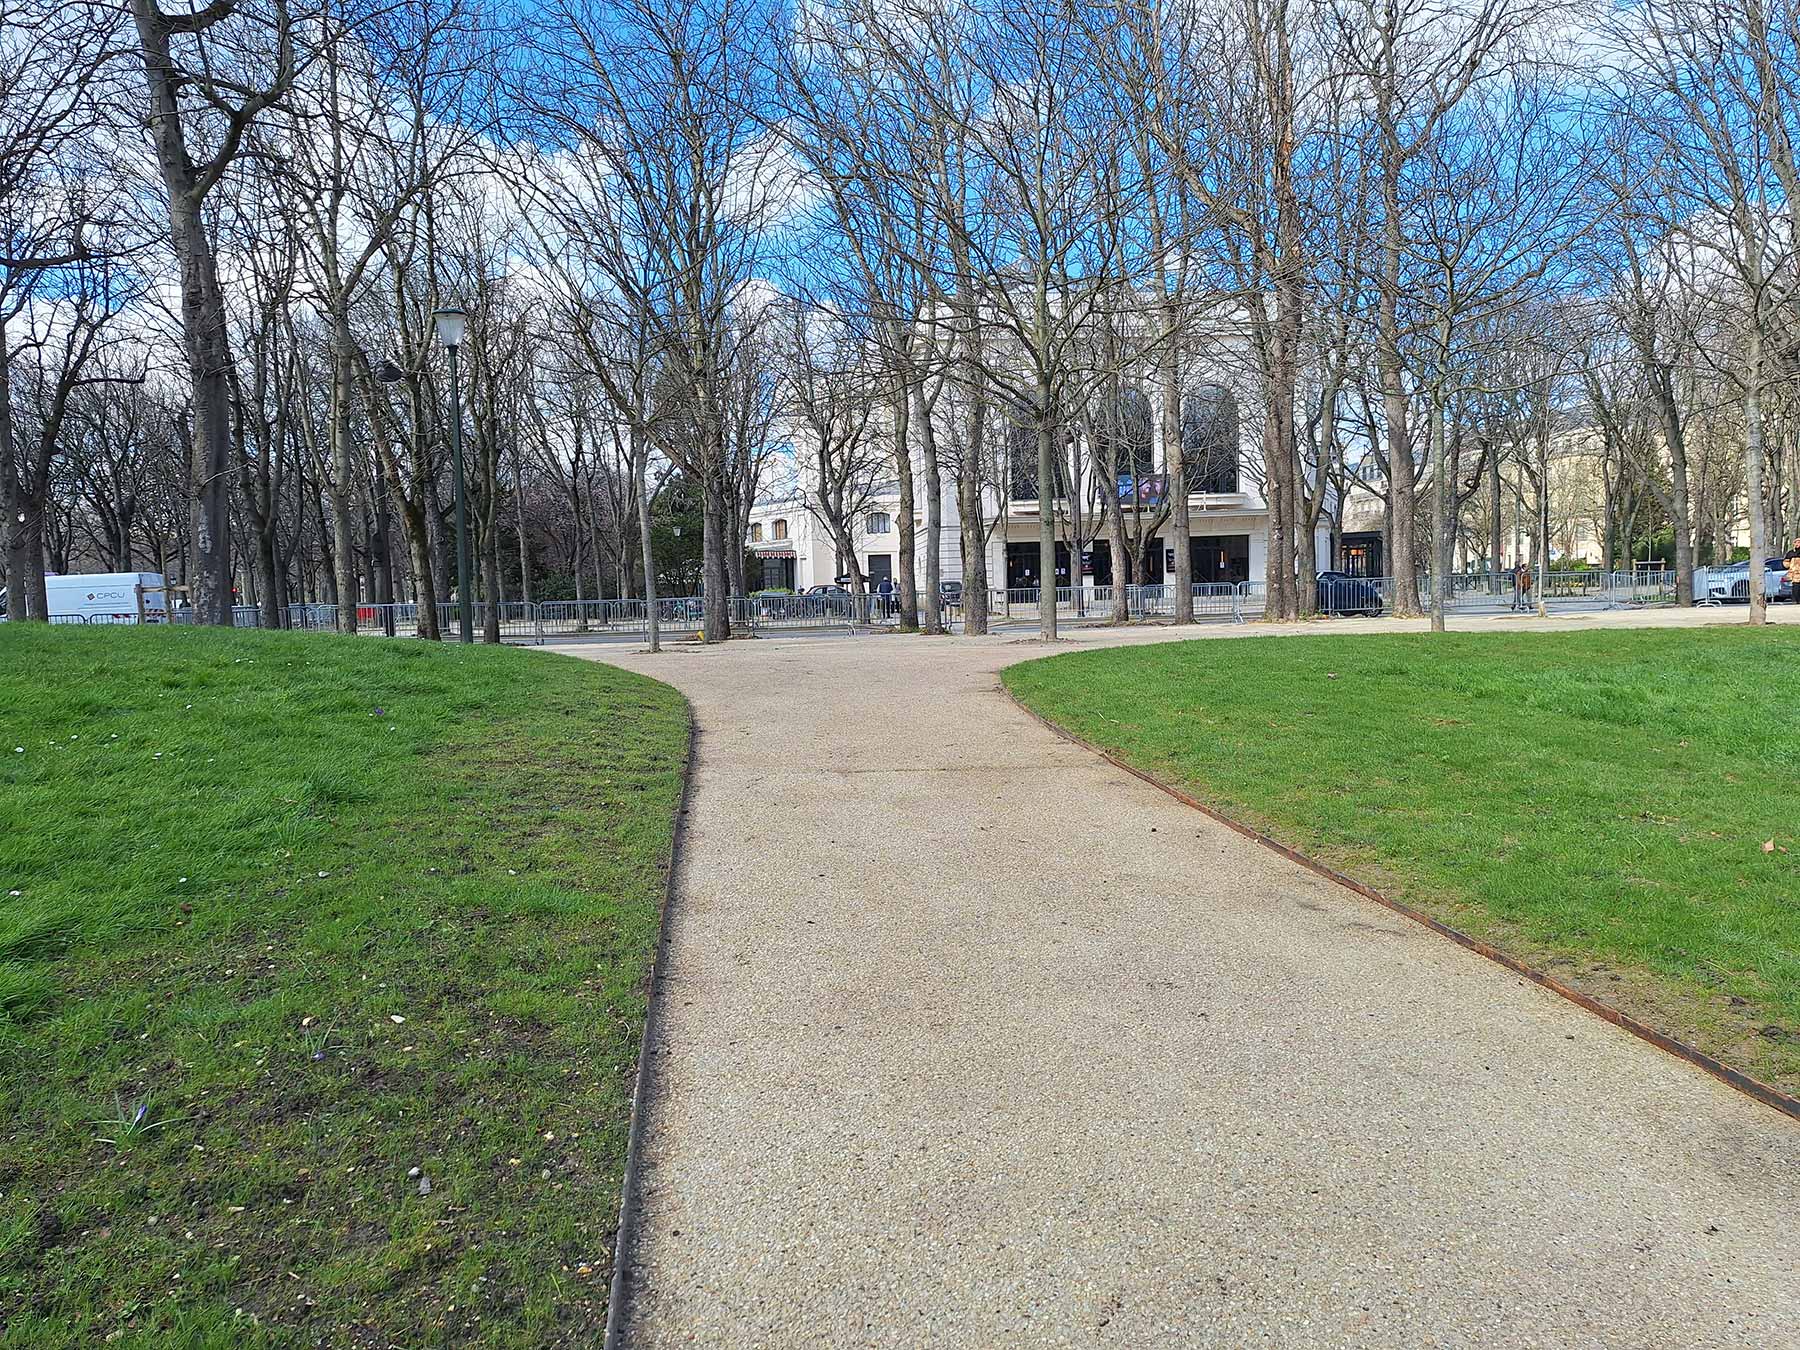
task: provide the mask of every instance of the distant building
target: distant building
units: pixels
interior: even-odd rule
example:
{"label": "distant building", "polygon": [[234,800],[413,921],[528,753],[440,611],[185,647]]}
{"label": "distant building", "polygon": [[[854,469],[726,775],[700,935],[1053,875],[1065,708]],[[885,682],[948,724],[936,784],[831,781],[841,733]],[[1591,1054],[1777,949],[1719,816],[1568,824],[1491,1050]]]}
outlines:
{"label": "distant building", "polygon": [[[1226,584],[1265,578],[1269,509],[1263,494],[1259,441],[1247,428],[1260,427],[1260,417],[1243,414],[1249,382],[1223,362],[1190,359],[1179,414],[1187,468],[1192,576],[1196,584]],[[1174,564],[1168,516],[1168,455],[1156,409],[1160,394],[1154,370],[1146,369],[1119,383],[1108,421],[1120,439],[1116,482],[1099,482],[1096,454],[1084,452],[1074,494],[1081,528],[1070,525],[1066,493],[1055,498],[1059,528],[1054,585],[1107,586],[1119,576],[1103,515],[1103,493],[1115,493],[1128,515],[1127,535],[1144,539],[1132,580],[1153,585],[1172,579]],[[763,493],[748,520],[747,547],[761,566],[751,586],[800,590],[841,580],[850,569],[814,508],[815,457],[802,432],[795,432],[791,466]],[[988,578],[995,587],[1034,588],[1042,584],[1039,536],[1041,500],[1034,429],[1002,421],[989,427],[997,451],[980,498]],[[884,481],[870,484],[851,532],[856,560],[872,587],[896,574],[899,551],[899,491],[890,469]],[[956,582],[963,576],[960,518],[953,479],[947,468],[942,475],[941,577]],[[918,585],[925,583],[926,509],[923,464],[914,439],[913,466]],[[938,443],[951,444],[957,431],[940,410]],[[1321,567],[1329,564],[1329,531],[1322,526],[1317,540]],[[1064,435],[1093,435],[1074,425]]]}

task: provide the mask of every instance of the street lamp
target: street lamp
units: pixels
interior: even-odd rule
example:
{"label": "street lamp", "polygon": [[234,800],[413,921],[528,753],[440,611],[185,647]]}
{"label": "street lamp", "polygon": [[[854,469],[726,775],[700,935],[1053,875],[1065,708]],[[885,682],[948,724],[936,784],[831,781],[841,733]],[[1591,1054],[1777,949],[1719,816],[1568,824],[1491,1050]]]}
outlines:
{"label": "street lamp", "polygon": [[473,643],[473,633],[465,483],[462,447],[458,352],[466,332],[467,313],[458,306],[436,308],[433,318],[436,337],[448,350],[451,414],[451,433],[454,475],[454,499],[456,519],[457,566],[460,641],[466,644]]}

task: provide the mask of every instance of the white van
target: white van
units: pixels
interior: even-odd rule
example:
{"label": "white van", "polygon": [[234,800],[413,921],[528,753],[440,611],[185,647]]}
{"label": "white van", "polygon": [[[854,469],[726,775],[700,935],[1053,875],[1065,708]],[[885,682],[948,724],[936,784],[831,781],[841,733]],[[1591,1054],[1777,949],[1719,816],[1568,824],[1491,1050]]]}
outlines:
{"label": "white van", "polygon": [[[137,623],[139,616],[139,587],[143,589],[142,602],[145,621],[159,624],[169,621],[169,599],[162,574],[143,572],[102,574],[48,575],[46,581],[48,612],[52,622]],[[11,597],[0,591],[0,620],[8,617]]]}

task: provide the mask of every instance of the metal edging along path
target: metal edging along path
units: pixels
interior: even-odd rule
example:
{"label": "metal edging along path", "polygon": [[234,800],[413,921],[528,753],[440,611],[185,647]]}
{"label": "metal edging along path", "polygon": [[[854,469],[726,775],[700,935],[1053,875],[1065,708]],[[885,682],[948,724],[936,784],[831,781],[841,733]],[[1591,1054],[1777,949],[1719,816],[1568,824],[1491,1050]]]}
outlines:
{"label": "metal edging along path", "polygon": [[1699,1049],[1666,1034],[1484,942],[1447,925],[1227,815],[1060,726],[1025,705],[1002,683],[1000,689],[1015,707],[1060,738],[1078,746],[1245,837],[1273,851],[1324,878],[1413,921],[1523,977],[1646,1042],[1697,1067],[1736,1090],[1800,1121],[1800,1099],[1739,1071]]}
{"label": "metal edging along path", "polygon": [[690,721],[682,781],[673,828],[668,870],[646,995],[646,1013],[634,1085],[618,1223],[613,1244],[613,1260],[603,1350],[618,1350],[624,1339],[625,1309],[630,1293],[628,1272],[635,1248],[639,1214],[639,1173],[646,1116],[650,1101],[652,1051],[658,1027],[678,877],[682,873],[687,820],[697,760],[699,729],[692,705],[684,698]]}

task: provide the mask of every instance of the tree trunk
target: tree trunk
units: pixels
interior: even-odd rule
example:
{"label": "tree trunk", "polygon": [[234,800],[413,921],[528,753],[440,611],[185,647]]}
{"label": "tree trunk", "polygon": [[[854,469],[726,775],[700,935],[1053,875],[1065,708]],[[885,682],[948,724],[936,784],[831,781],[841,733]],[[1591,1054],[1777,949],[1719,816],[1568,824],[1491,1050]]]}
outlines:
{"label": "tree trunk", "polygon": [[1040,569],[1039,584],[1039,638],[1049,643],[1057,639],[1057,580],[1055,562],[1056,534],[1055,511],[1055,428],[1052,422],[1052,391],[1040,380],[1037,401],[1039,548]]}
{"label": "tree trunk", "polygon": [[500,533],[498,522],[496,475],[491,475],[487,487],[487,499],[479,544],[487,606],[482,625],[482,642],[496,646],[501,640],[501,613],[504,603],[500,557]]}
{"label": "tree trunk", "polygon": [[910,448],[911,378],[902,377],[893,401],[894,429],[894,457],[899,493],[897,524],[899,534],[896,585],[899,591],[900,627],[903,631],[916,631],[919,626],[916,556],[916,517],[915,494]]}
{"label": "tree trunk", "polygon": [[1767,606],[1765,561],[1768,555],[1767,516],[1764,500],[1764,434],[1762,424],[1761,389],[1763,378],[1761,315],[1753,312],[1746,339],[1746,378],[1744,388],[1744,450],[1746,495],[1749,514],[1749,542],[1750,556],[1747,577],[1749,589],[1749,624],[1755,626],[1767,623]]}
{"label": "tree trunk", "polygon": [[183,113],[177,102],[181,79],[170,53],[171,20],[165,19],[151,0],[134,0],[133,9],[152,108],[144,123],[151,129],[160,170],[170,202],[170,236],[180,275],[180,312],[191,387],[193,431],[189,509],[191,603],[196,623],[229,624],[231,592],[229,489],[230,430],[229,373],[231,358],[227,313],[217,275],[216,260],[204,213],[204,197],[211,180],[198,178],[183,135]]}
{"label": "tree trunk", "polygon": [[1268,405],[1265,414],[1265,454],[1264,475],[1268,525],[1265,564],[1265,616],[1271,619],[1282,620],[1294,618],[1291,553],[1292,543],[1287,530],[1289,514],[1285,476],[1282,470],[1282,420],[1278,407],[1276,381],[1267,382]]}
{"label": "tree trunk", "polygon": [[705,591],[703,599],[703,640],[708,643],[724,642],[730,635],[729,606],[729,582],[725,561],[724,537],[726,532],[727,511],[723,486],[716,471],[705,475],[702,486],[703,542],[703,574]]}
{"label": "tree trunk", "polygon": [[352,534],[351,501],[354,490],[351,432],[352,337],[347,313],[340,310],[330,315],[332,361],[330,412],[331,461],[327,489],[331,510],[335,587],[339,604],[337,626],[340,633],[356,633],[359,601],[356,552]]}
{"label": "tree trunk", "polygon": [[1436,633],[1445,632],[1450,588],[1451,521],[1452,471],[1447,459],[1448,450],[1445,433],[1445,411],[1441,388],[1433,388],[1429,412],[1432,460],[1435,466],[1431,511],[1432,531],[1430,630]]}
{"label": "tree trunk", "polygon": [[1488,456],[1488,489],[1490,513],[1488,546],[1489,550],[1488,570],[1492,573],[1498,573],[1501,568],[1504,549],[1502,510],[1503,505],[1500,457],[1497,450]]}
{"label": "tree trunk", "polygon": [[986,552],[987,544],[981,486],[981,471],[986,449],[986,417],[981,390],[978,386],[971,401],[970,428],[966,453],[957,482],[958,492],[963,586],[962,605],[964,635],[986,635],[989,629],[989,594]]}
{"label": "tree trunk", "polygon": [[1172,617],[1176,626],[1192,623],[1194,618],[1191,531],[1184,446],[1182,441],[1180,372],[1177,340],[1171,335],[1163,360],[1161,401],[1166,499],[1170,504],[1170,533],[1175,559],[1175,592]]}
{"label": "tree trunk", "polygon": [[1400,161],[1393,128],[1387,124],[1392,106],[1385,96],[1379,100],[1384,126],[1382,176],[1383,234],[1381,250],[1376,355],[1381,388],[1388,473],[1389,555],[1394,591],[1394,615],[1414,618],[1420,614],[1415,550],[1416,532],[1416,473],[1411,448],[1398,307],[1404,246],[1400,216]]}
{"label": "tree trunk", "polygon": [[585,527],[581,486],[583,474],[578,461],[570,477],[571,502],[574,526],[572,534],[572,559],[571,568],[577,612],[576,633],[589,632],[589,620],[585,604],[586,582],[583,547]]}
{"label": "tree trunk", "polygon": [[256,537],[254,564],[258,582],[259,602],[259,621],[262,627],[270,629],[283,627],[284,616],[279,578],[280,564],[277,554],[278,542],[275,531],[275,523],[272,518],[265,528],[258,529]]}
{"label": "tree trunk", "polygon": [[939,459],[931,408],[925,397],[923,381],[914,384],[914,392],[921,443],[926,496],[926,544],[923,629],[935,635],[943,632],[941,584],[942,580],[942,489]]}
{"label": "tree trunk", "polygon": [[516,524],[518,535],[518,552],[521,575],[520,582],[520,600],[528,608],[533,602],[530,556],[522,487],[523,479],[522,459],[516,452],[517,474],[514,493]]}
{"label": "tree trunk", "polygon": [[10,381],[10,352],[4,322],[0,320],[0,513],[0,540],[4,540],[4,574],[9,620],[18,621],[31,617],[26,599],[26,544],[21,518],[24,509],[23,496],[17,470],[14,421]]}
{"label": "tree trunk", "polygon": [[1694,549],[1689,467],[1682,416],[1668,371],[1653,359],[1639,340],[1640,361],[1654,391],[1670,467],[1670,513],[1674,547],[1678,603],[1689,606],[1694,602]]}
{"label": "tree trunk", "polygon": [[437,641],[441,639],[438,611],[439,596],[433,571],[431,542],[425,513],[416,502],[412,503],[402,500],[400,506],[405,534],[412,562],[412,569],[417,600],[417,635],[422,639]]}
{"label": "tree trunk", "polygon": [[[19,572],[20,592],[9,591],[9,607],[15,594],[22,605],[21,616],[33,620],[49,619],[44,543],[45,501],[34,492],[28,490],[19,492],[14,504],[8,552],[14,555]],[[9,572],[14,564],[13,558],[9,557]]]}
{"label": "tree trunk", "polygon": [[643,586],[649,652],[660,652],[660,623],[657,588],[654,567],[650,494],[648,476],[648,451],[643,432],[634,421],[630,431],[630,468],[639,527],[643,572]]}

